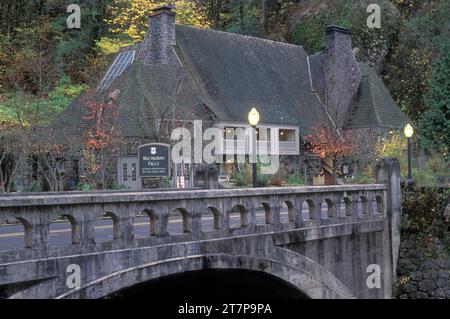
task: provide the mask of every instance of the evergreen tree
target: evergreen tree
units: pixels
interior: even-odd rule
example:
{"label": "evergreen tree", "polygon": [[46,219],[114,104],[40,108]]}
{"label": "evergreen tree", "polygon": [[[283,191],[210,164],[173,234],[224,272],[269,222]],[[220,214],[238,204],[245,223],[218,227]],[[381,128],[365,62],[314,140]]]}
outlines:
{"label": "evergreen tree", "polygon": [[425,99],[428,111],[424,113],[420,121],[422,146],[428,150],[434,149],[442,152],[447,160],[450,142],[450,54],[450,40],[447,38],[438,38],[438,55],[432,66],[431,76],[429,82],[430,90]]}

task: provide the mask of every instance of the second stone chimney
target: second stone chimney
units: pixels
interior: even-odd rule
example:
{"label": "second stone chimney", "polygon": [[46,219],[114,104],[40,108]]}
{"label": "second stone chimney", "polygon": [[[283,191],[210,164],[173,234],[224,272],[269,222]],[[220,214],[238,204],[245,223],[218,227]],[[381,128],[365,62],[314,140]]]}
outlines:
{"label": "second stone chimney", "polygon": [[360,69],[353,52],[351,31],[345,28],[338,26],[329,26],[326,31],[327,61],[325,68],[326,84],[326,104],[330,115],[337,126],[341,126],[349,108],[351,100],[358,89],[361,79],[361,74]]}
{"label": "second stone chimney", "polygon": [[145,64],[170,65],[176,63],[176,58],[173,47],[176,43],[175,36],[175,19],[176,15],[173,9],[175,7],[166,5],[152,10],[154,11],[149,18],[147,34],[140,50],[138,59]]}

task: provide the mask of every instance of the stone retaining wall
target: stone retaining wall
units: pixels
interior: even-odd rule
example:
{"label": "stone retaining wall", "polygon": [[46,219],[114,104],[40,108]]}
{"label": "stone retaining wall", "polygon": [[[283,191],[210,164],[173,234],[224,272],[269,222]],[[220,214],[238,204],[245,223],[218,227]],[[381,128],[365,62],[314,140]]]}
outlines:
{"label": "stone retaining wall", "polygon": [[420,233],[413,233],[403,232],[402,237],[398,270],[398,275],[399,279],[396,285],[396,294],[399,299],[450,299],[450,234],[449,230],[450,222],[448,216],[444,213],[442,218],[437,218],[429,228],[425,229]]}

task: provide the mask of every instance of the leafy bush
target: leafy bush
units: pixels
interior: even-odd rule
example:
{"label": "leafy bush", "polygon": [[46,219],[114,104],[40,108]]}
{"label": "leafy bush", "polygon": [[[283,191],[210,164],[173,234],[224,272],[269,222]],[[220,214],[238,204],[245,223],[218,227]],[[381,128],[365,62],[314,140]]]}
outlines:
{"label": "leafy bush", "polygon": [[412,224],[412,222],[408,215],[402,215],[401,218],[401,230],[402,232],[406,232],[411,228]]}
{"label": "leafy bush", "polygon": [[306,184],[301,174],[297,172],[295,172],[289,176],[287,180],[287,184],[291,186],[301,186],[306,185]]}
{"label": "leafy bush", "polygon": [[76,189],[80,191],[89,191],[94,190],[97,188],[94,185],[86,183],[82,183],[78,185],[77,185]]}
{"label": "leafy bush", "polygon": [[[232,177],[234,180],[235,185],[239,187],[245,187],[251,185],[252,185],[252,165],[244,164],[239,166],[238,166],[237,170]],[[257,183],[258,187],[266,187],[269,182],[269,176],[261,174],[261,164],[257,164]]]}
{"label": "leafy bush", "polygon": [[317,52],[325,49],[324,32],[325,34],[326,17],[320,14],[311,16],[303,17],[301,21],[294,29],[291,35],[293,43],[304,46],[309,52]]}
{"label": "leafy bush", "polygon": [[429,82],[430,89],[429,94],[424,98],[428,109],[421,117],[420,124],[422,130],[420,137],[422,146],[428,150],[433,149],[438,151],[448,158],[450,139],[450,123],[449,119],[450,113],[449,109],[450,97],[450,79],[448,75],[450,71],[450,42],[447,35],[436,40],[438,48],[438,55],[432,66]]}
{"label": "leafy bush", "polygon": [[417,186],[411,191],[405,188],[402,195],[403,200],[402,207],[402,212],[405,217],[404,227],[405,226],[403,230],[410,233],[422,233],[428,235],[435,235],[436,230],[433,226],[437,220],[443,220],[443,213],[450,200],[450,190],[448,189],[429,187],[423,187]]}
{"label": "leafy bush", "polygon": [[128,188],[126,186],[122,184],[117,184],[115,183],[111,185],[109,189],[112,190],[124,190]]}
{"label": "leafy bush", "polygon": [[257,176],[257,186],[260,187],[266,187],[268,185],[269,181],[269,177],[267,175],[263,175],[258,173]]}
{"label": "leafy bush", "polygon": [[388,138],[383,138],[378,142],[376,147],[377,151],[377,155],[381,157],[388,157],[397,158],[399,161],[401,173],[402,178],[407,176],[408,159],[407,161],[407,140],[402,133],[403,132],[396,131]]}
{"label": "leafy bush", "polygon": [[172,186],[172,182],[170,178],[168,177],[163,177],[160,182],[160,188],[171,188]]}
{"label": "leafy bush", "polygon": [[363,172],[358,172],[353,175],[353,178],[346,179],[346,184],[358,185],[361,184],[371,184],[375,183],[375,179],[373,171],[371,167],[369,167]]}
{"label": "leafy bush", "polygon": [[249,171],[247,165],[242,165],[244,166],[238,167],[238,169],[234,174],[232,178],[235,182],[235,185],[239,187],[243,187],[249,185],[251,182]]}
{"label": "leafy bush", "polygon": [[[425,186],[429,186],[437,184],[440,178],[445,179],[449,172],[448,165],[441,154],[435,154],[430,157],[425,166],[422,168],[412,167],[412,175],[413,179],[418,185]],[[388,139],[381,139],[377,145],[377,154],[382,157],[393,157],[399,159],[401,178],[407,178],[408,163],[407,154],[407,140],[400,132],[396,132]]]}
{"label": "leafy bush", "polygon": [[43,190],[42,184],[38,181],[32,181],[24,190],[24,192],[42,192]]}
{"label": "leafy bush", "polygon": [[412,168],[412,177],[413,179],[418,185],[423,186],[429,186],[436,185],[438,181],[436,174],[431,170],[427,168],[423,169]]}

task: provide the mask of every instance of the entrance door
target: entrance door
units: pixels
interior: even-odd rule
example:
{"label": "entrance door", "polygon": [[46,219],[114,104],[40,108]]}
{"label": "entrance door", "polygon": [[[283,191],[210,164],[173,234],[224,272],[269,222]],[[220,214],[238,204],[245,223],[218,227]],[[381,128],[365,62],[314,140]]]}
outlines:
{"label": "entrance door", "polygon": [[128,189],[133,190],[139,190],[141,187],[141,181],[138,175],[138,157],[132,156],[127,157],[120,157],[118,163],[118,179],[119,185],[125,185]]}

